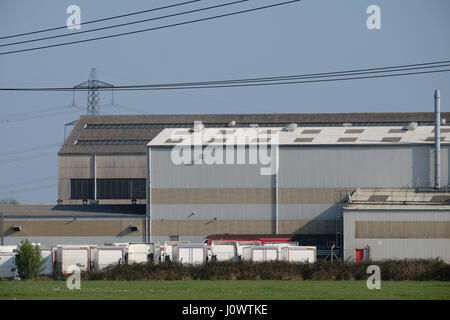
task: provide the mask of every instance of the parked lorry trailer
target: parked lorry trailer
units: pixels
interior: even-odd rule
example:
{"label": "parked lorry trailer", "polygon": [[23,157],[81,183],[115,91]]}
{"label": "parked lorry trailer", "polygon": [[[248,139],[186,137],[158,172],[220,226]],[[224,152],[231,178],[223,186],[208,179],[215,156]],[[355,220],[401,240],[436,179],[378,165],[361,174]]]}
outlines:
{"label": "parked lorry trailer", "polygon": [[116,264],[123,263],[124,261],[126,250],[124,246],[100,246],[91,250],[91,265],[92,269],[100,271],[109,266]]}
{"label": "parked lorry trailer", "polygon": [[243,248],[243,259],[247,261],[256,262],[262,262],[273,261],[278,260],[278,247],[268,246],[248,246]]}
{"label": "parked lorry trailer", "polygon": [[148,243],[130,243],[127,247],[126,261],[129,263],[138,263],[149,262],[158,263],[160,259],[161,254],[160,243],[158,242],[152,242]]}
{"label": "parked lorry trailer", "polygon": [[70,268],[73,266],[79,267],[80,271],[85,271],[89,270],[90,262],[90,254],[91,246],[66,245],[59,245],[57,248],[57,261],[58,271],[63,274],[66,274],[74,272]]}
{"label": "parked lorry trailer", "polygon": [[191,265],[198,265],[206,263],[207,259],[207,246],[198,244],[178,244],[172,247],[172,261],[175,263],[179,263]]}
{"label": "parked lorry trailer", "polygon": [[17,249],[17,245],[2,245],[4,246],[0,246],[0,253],[6,253],[15,252]]}
{"label": "parked lorry trailer", "polygon": [[188,244],[191,242],[187,241],[165,241],[164,246],[161,247],[161,261],[172,261],[172,252],[173,246],[177,245],[178,244]]}
{"label": "parked lorry trailer", "polygon": [[312,263],[316,262],[317,256],[316,251],[316,247],[312,246],[287,246],[281,248],[281,260],[289,262],[296,263],[305,262]]}
{"label": "parked lorry trailer", "polygon": [[55,251],[51,248],[40,248],[41,252],[41,257],[46,260],[45,261],[41,272],[39,273],[42,275],[51,275],[53,274],[55,258]]}
{"label": "parked lorry trailer", "polygon": [[214,241],[211,245],[211,256],[213,261],[234,261],[238,260],[237,246],[236,242],[234,242],[227,244],[215,244]]}
{"label": "parked lorry trailer", "polygon": [[15,278],[16,273],[15,258],[16,252],[3,252],[5,253],[0,253],[0,278],[6,278],[11,279]]}

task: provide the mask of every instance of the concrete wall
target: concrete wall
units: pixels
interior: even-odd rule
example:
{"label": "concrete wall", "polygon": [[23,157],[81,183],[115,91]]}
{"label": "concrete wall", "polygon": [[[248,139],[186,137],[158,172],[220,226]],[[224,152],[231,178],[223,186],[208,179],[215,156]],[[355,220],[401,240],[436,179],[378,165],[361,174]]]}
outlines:
{"label": "concrete wall", "polygon": [[356,210],[344,209],[344,259],[352,261],[355,259],[355,249],[362,249],[368,245],[370,249],[370,258],[374,260],[414,258],[439,258],[450,263],[450,211],[436,210]]}

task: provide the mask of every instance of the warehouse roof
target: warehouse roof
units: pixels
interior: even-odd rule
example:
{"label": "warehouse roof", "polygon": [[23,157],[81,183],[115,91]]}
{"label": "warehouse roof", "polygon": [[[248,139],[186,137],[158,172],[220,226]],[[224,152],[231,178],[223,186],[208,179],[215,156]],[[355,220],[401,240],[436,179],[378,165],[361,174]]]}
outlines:
{"label": "warehouse roof", "polygon": [[343,207],[347,210],[375,210],[379,209],[390,210],[409,210],[413,209],[418,210],[450,210],[450,189],[446,188],[436,190],[431,188],[422,190],[414,189],[394,189],[373,188],[369,189],[357,189],[349,198],[347,204]]}
{"label": "warehouse roof", "polygon": [[[285,128],[204,128],[195,133],[191,128],[171,128],[165,129],[150,142],[147,146],[171,147],[177,145],[199,145],[201,140],[202,145],[240,145],[259,144],[263,143],[285,145],[391,145],[414,144],[434,144],[434,126],[420,126],[408,128],[403,126],[377,126],[355,127],[301,127],[289,126]],[[442,127],[441,132],[441,140],[443,144],[450,144],[450,127]]]}
{"label": "warehouse roof", "polygon": [[129,217],[142,217],[145,213],[145,205],[125,205],[116,204],[112,205],[0,205],[0,212],[6,217],[27,217],[31,218],[50,217]]}
{"label": "warehouse roof", "polygon": [[[323,126],[342,126],[345,122],[357,126],[374,126],[378,125],[391,126],[401,126],[411,122],[417,122],[419,126],[432,124],[434,120],[434,114],[430,112],[423,112],[419,113],[339,113],[317,114],[202,114],[180,115],[89,115],[81,116],[75,125],[72,131],[59,151],[59,155],[70,154],[123,154],[130,154],[134,153],[145,154],[145,144],[156,136],[165,128],[184,128],[192,126],[195,121],[202,121],[206,127],[225,127],[234,121],[236,127],[248,127],[252,124],[257,124],[261,127],[283,127],[291,123],[295,123],[300,127]],[[450,113],[441,113],[442,118],[450,118]]]}

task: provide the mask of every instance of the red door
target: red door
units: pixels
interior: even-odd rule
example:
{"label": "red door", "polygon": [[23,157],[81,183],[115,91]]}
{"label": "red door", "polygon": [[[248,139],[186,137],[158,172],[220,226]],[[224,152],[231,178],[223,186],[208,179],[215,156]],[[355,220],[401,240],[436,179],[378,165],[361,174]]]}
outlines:
{"label": "red door", "polygon": [[364,249],[355,249],[355,262],[359,262],[363,261],[364,257]]}

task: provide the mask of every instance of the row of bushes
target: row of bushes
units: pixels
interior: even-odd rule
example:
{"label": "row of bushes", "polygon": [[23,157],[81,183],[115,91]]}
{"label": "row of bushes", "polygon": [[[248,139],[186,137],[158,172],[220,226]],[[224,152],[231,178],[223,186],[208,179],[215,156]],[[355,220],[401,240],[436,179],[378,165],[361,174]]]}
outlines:
{"label": "row of bushes", "polygon": [[237,262],[212,262],[199,266],[188,266],[166,262],[158,264],[121,264],[112,266],[102,271],[91,271],[83,273],[82,278],[86,280],[364,280],[368,279],[367,266],[374,264],[380,267],[382,280],[425,280],[450,281],[450,265],[438,260],[389,260],[380,262],[373,262],[351,263],[340,261],[320,261],[313,263],[294,264],[280,261],[263,263]]}

